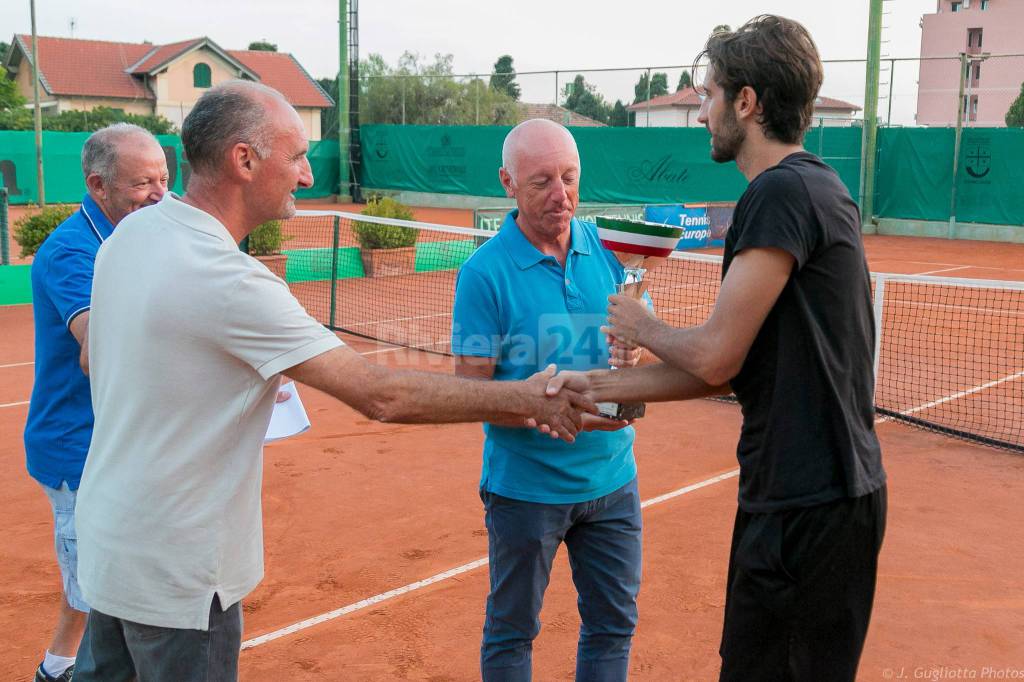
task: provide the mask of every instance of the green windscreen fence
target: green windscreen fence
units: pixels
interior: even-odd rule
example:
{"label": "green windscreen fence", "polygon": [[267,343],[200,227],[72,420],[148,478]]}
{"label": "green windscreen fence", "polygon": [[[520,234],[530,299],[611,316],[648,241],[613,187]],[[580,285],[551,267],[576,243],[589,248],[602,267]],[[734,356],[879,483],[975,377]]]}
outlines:
{"label": "green windscreen fence", "polygon": [[[45,192],[47,203],[79,203],[86,192],[81,167],[81,149],[90,133],[43,132],[43,151]],[[0,182],[9,189],[10,204],[29,204],[38,202],[38,191],[34,131],[0,131]],[[338,151],[336,140],[311,141],[309,155],[314,172],[314,187],[297,193],[300,198],[324,197],[337,192],[338,174]],[[175,135],[156,136],[163,149],[168,166],[170,188],[177,193],[183,192],[190,174],[190,165],[184,160],[180,138]]]}
{"label": "green windscreen fence", "polygon": [[[949,220],[953,185],[953,155],[955,144],[955,130],[948,128],[894,128],[880,130],[876,183],[876,210],[883,217],[942,221]],[[1024,193],[1020,189],[1024,174],[1024,129],[990,128],[967,128],[962,131],[961,150],[957,171],[957,221],[964,222],[1015,225],[1024,225]]]}
{"label": "green windscreen fence", "polygon": [[[676,203],[736,200],[747,183],[734,164],[718,164],[710,159],[710,136],[704,128],[572,128],[580,152],[582,168],[581,201],[614,204]],[[369,125],[361,126],[363,156],[361,184],[369,188],[504,197],[496,172],[501,163],[501,146],[509,127],[466,127]],[[808,135],[807,147],[832,163],[855,195],[859,187],[860,129],[848,128],[827,128]]]}
{"label": "green windscreen fence", "polygon": [[[581,200],[589,203],[622,204],[681,203],[736,200],[747,184],[734,164],[718,164],[709,159],[710,137],[703,128],[607,128],[572,128],[579,147],[583,169]],[[493,197],[505,196],[497,178],[501,146],[508,127],[366,125],[361,128],[362,162],[358,168],[360,185],[364,188]],[[879,131],[875,207],[881,217],[941,221],[949,220],[953,182],[954,130],[949,128],[884,128]],[[1024,129],[967,128],[963,132],[957,175],[957,219],[961,222],[1024,225],[1024,193],[1018,190],[1024,171]],[[89,134],[45,132],[43,137],[47,202],[78,202],[85,191],[79,163],[81,146]],[[803,145],[834,167],[854,197],[859,198],[861,131],[858,127],[812,127]],[[0,178],[9,189],[12,204],[34,203],[37,197],[33,132],[0,131]],[[312,141],[309,156],[315,179],[313,188],[298,192],[300,198],[321,198],[337,192],[339,158],[336,140]],[[178,136],[161,136],[174,191],[182,192],[190,173]]]}

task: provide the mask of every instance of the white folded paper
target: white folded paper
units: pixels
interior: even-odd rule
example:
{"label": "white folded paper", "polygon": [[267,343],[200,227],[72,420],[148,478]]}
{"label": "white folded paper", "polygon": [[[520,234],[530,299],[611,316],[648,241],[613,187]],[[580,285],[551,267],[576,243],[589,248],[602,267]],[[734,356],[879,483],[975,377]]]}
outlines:
{"label": "white folded paper", "polygon": [[304,432],[310,428],[311,424],[296,389],[294,381],[280,386],[280,391],[286,391],[290,393],[290,397],[285,401],[275,404],[264,443],[269,443],[296,435]]}

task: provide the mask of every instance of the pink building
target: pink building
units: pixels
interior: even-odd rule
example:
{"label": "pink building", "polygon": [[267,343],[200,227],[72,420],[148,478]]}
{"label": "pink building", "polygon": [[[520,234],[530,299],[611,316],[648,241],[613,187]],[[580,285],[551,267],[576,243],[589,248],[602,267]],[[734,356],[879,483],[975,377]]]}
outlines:
{"label": "pink building", "polygon": [[[964,97],[959,103],[964,112],[964,126],[1005,126],[1005,113],[1020,92],[1024,74],[1024,57],[1000,58],[996,55],[1024,54],[1024,0],[938,0],[936,13],[923,16],[921,57],[958,57],[960,53],[968,54],[969,68]],[[918,100],[916,120],[919,125],[938,126],[956,125],[959,88],[959,59],[920,61]]]}

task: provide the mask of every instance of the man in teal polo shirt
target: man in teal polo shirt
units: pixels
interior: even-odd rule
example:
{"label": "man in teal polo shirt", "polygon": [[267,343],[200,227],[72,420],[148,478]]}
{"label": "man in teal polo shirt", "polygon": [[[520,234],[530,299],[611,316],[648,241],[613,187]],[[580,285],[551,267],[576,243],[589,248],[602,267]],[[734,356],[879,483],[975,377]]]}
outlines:
{"label": "man in teal polo shirt", "polygon": [[54,518],[56,551],[63,584],[63,597],[53,638],[35,675],[36,682],[69,680],[89,609],[77,583],[77,543],[74,519],[77,492],[91,438],[94,418],[89,388],[87,343],[94,264],[98,250],[124,216],[137,209],[160,201],[167,189],[168,172],[162,147],[147,130],[122,122],[96,132],[83,144],[82,163],[87,191],[80,208],[50,234],[36,253],[31,271],[35,333],[35,374],[24,438],[28,473],[39,483],[49,499]]}
{"label": "man in teal polo shirt", "polygon": [[[576,680],[626,680],[641,572],[641,513],[633,451],[634,429],[626,423],[584,415],[584,429],[572,444],[559,442],[520,423],[487,423],[480,488],[489,536],[490,585],[481,653],[482,680],[509,682],[531,679],[532,642],[540,630],[539,614],[557,547],[566,542],[582,620],[577,656]],[[573,218],[579,198],[580,163],[575,141],[563,126],[537,118],[523,123],[510,132],[503,145],[500,181],[518,206],[508,214],[497,236],[480,247],[460,270],[455,296],[452,339],[457,375],[498,381],[524,379],[553,362],[560,370],[635,365],[640,350],[609,345],[601,331],[608,297],[622,279],[622,266],[600,243],[594,225]]]}

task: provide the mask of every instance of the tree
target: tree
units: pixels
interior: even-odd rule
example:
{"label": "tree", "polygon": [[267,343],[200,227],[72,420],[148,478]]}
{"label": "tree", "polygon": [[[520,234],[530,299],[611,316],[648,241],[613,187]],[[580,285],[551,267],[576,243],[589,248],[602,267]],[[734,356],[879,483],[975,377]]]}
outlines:
{"label": "tree", "polygon": [[728,32],[732,32],[730,25],[726,24],[722,24],[714,26],[712,33]]}
{"label": "tree", "polygon": [[21,108],[26,102],[26,98],[19,93],[17,88],[17,84],[7,75],[6,71],[0,68],[0,111],[4,111]]}
{"label": "tree", "polygon": [[484,80],[478,78],[467,81],[457,81],[453,76],[452,55],[436,54],[432,63],[426,63],[419,54],[406,52],[399,59],[396,67],[392,67],[378,54],[372,54],[360,64],[360,123],[380,123],[450,125],[511,125],[518,121],[518,105],[509,94],[492,89]]}
{"label": "tree", "polygon": [[666,73],[656,72],[649,77],[646,71],[640,78],[634,87],[635,97],[633,102],[634,104],[646,101],[650,98],[652,98],[668,94],[668,77]]}
{"label": "tree", "polygon": [[278,48],[277,45],[269,42],[264,39],[251,42],[246,49],[253,51],[264,51],[277,52]]}
{"label": "tree", "polygon": [[577,74],[573,82],[565,86],[565,99],[563,104],[565,108],[603,123],[607,123],[611,108],[600,94],[596,92],[595,86],[586,83],[583,75]]}
{"label": "tree", "polygon": [[668,85],[668,74],[659,72],[653,74],[651,78],[651,97],[653,98],[669,94]]}
{"label": "tree", "polygon": [[1005,122],[1008,127],[1024,127],[1024,85],[1022,83],[1021,92],[1009,108],[1005,117]]}
{"label": "tree", "polygon": [[681,74],[676,90],[677,92],[686,88],[692,87],[692,82],[691,77],[689,71],[684,69]]}
{"label": "tree", "polygon": [[625,107],[624,103],[620,100],[616,100],[609,116],[608,123],[610,126],[625,127],[629,125],[629,113]]}
{"label": "tree", "polygon": [[4,62],[3,61],[10,47],[8,43],[0,41],[0,62]]}
{"label": "tree", "polygon": [[520,98],[521,94],[520,86],[515,82],[516,74],[513,63],[513,58],[509,55],[503,55],[495,62],[489,83],[490,88],[507,95],[517,102]]}
{"label": "tree", "polygon": [[321,109],[321,139],[338,139],[338,109],[337,105],[338,99],[337,79],[333,78],[320,78],[317,81],[320,86],[331,98],[336,103],[332,106],[325,109]]}

